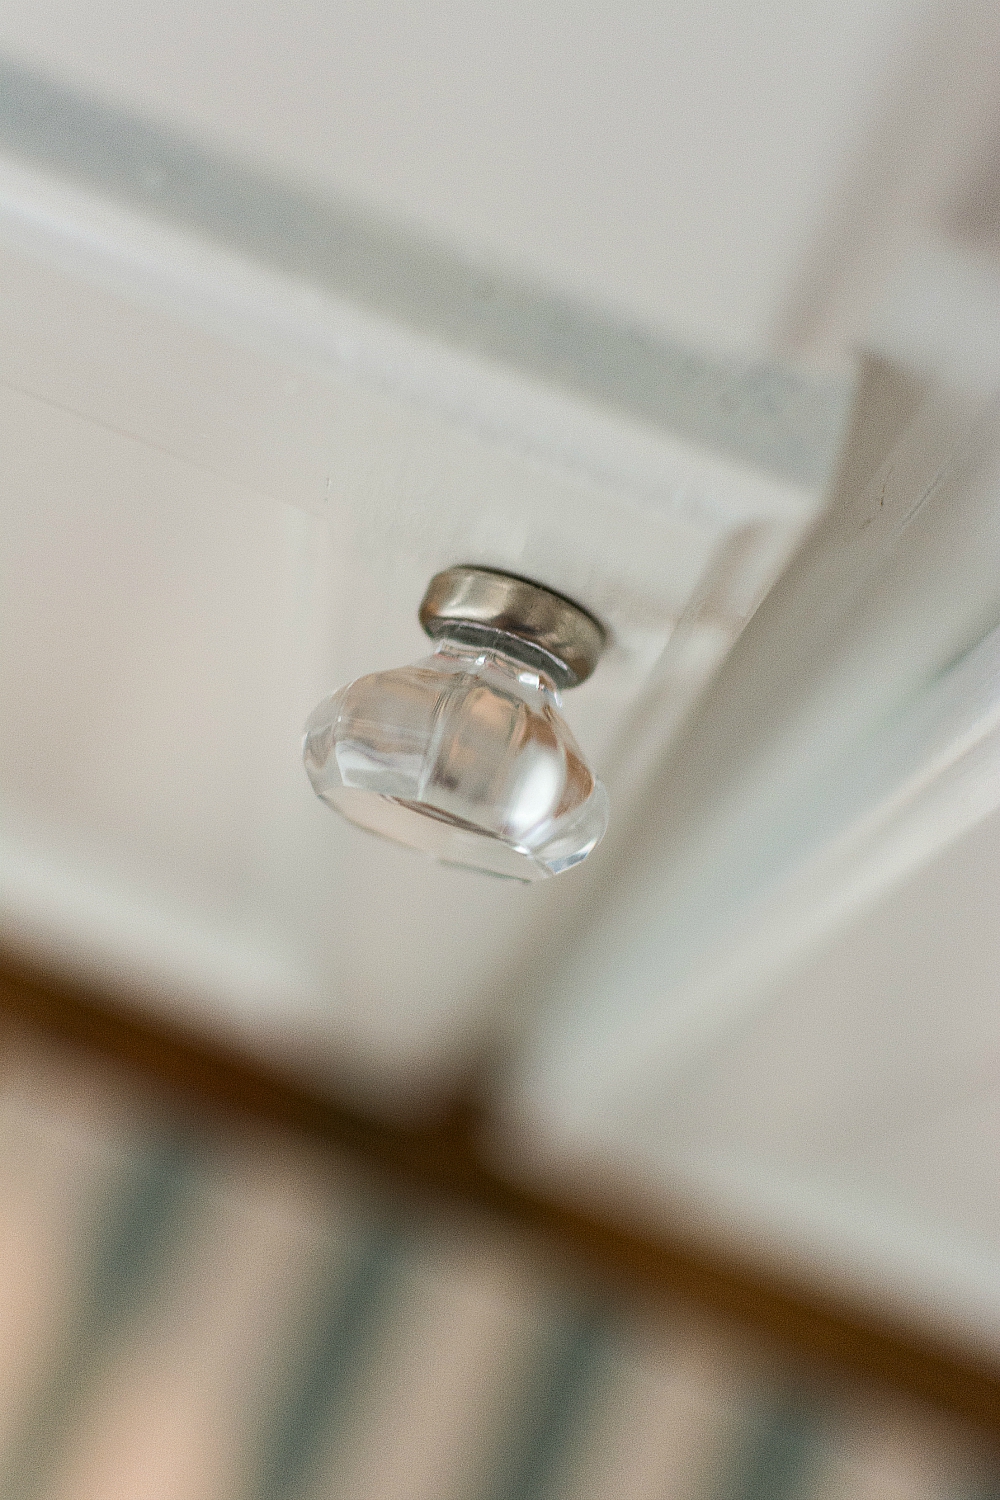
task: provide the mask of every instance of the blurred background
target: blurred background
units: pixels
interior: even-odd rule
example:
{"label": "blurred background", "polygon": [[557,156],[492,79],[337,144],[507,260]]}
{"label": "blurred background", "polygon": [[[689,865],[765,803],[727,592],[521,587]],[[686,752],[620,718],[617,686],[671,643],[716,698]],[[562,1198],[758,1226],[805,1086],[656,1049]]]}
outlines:
{"label": "blurred background", "polygon": [[307,1142],[294,1132],[179,1107],[176,1095],[142,1086],[136,1075],[7,1026],[3,1085],[2,1459],[4,1493],[13,1497],[211,1496],[494,1497],[702,1496],[943,1497],[984,1500],[997,1494],[1000,1456],[979,1427],[880,1383],[849,1377],[683,1298],[604,1271],[554,1232],[372,1170],[354,1154]]}
{"label": "blurred background", "polygon": [[[14,1496],[983,1496],[995,1493],[1000,1401],[1000,932],[1000,11],[979,2],[568,4],[182,4],[164,12],[107,1],[31,0],[0,15],[0,994],[3,1030],[0,1492]],[[610,792],[611,829],[586,866],[531,889],[432,864],[339,821],[313,797],[301,764],[301,726],[316,703],[345,681],[425,654],[416,608],[432,574],[458,562],[510,570],[577,599],[608,627],[609,650],[564,714]]]}

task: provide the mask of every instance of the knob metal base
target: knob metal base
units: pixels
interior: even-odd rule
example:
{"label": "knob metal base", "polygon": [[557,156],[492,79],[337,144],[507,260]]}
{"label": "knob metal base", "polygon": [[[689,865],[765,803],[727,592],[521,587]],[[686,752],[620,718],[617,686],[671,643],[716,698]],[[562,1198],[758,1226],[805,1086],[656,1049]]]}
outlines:
{"label": "knob metal base", "polygon": [[421,604],[418,619],[428,635],[436,639],[442,636],[507,652],[530,667],[548,673],[560,689],[575,686],[591,675],[606,645],[606,632],[597,620],[578,605],[543,586],[521,577],[480,567],[462,565],[449,568],[432,578]]}

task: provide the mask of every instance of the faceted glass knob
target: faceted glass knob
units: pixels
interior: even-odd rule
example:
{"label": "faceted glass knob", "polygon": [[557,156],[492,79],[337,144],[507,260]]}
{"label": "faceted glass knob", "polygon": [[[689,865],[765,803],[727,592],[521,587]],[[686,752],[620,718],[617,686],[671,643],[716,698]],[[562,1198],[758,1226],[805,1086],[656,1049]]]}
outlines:
{"label": "faceted glass knob", "polygon": [[[580,675],[552,653],[551,639],[544,647],[513,635],[509,618],[500,627],[480,620],[457,621],[445,611],[430,623],[439,638],[435,653],[411,666],[360,677],[322,702],[308,719],[304,745],[305,766],[317,795],[353,823],[447,863],[529,882],[560,873],[583,861],[604,835],[608,813],[607,796],[560,715],[557,675],[574,682]],[[427,598],[444,577],[486,571],[457,568],[433,580]],[[546,592],[521,580],[509,580],[520,587]],[[486,574],[492,586],[506,575]],[[568,610],[579,608],[551,595]]]}
{"label": "faceted glass knob", "polygon": [[495,649],[479,649],[444,638],[433,655],[409,667],[360,677],[320,704],[307,723],[304,753],[306,768],[317,795],[352,822],[449,863],[528,881],[559,873],[582,861],[605,833],[608,799],[558,712],[559,697],[552,682]]}

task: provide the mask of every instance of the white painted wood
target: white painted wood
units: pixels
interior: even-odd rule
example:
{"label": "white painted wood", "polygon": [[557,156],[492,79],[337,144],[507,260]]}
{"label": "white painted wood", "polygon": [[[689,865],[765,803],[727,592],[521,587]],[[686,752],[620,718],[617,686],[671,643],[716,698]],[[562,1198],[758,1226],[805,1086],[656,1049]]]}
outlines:
{"label": "white painted wood", "polygon": [[989,666],[992,643],[964,665],[953,666],[993,628],[1000,612],[997,584],[1000,544],[995,452],[998,425],[992,401],[937,392],[865,491],[845,496],[753,625],[689,734],[660,769],[655,794],[642,807],[642,826],[619,827],[611,854],[624,878],[611,901],[595,889],[579,943],[551,986],[549,1008],[552,1049],[540,1042],[533,1074],[544,1099],[577,1099],[584,1113],[637,1098],[644,1078],[660,1082],[727,1024],[733,1008],[749,1006],[764,978],[827,924],[934,849],[990,809],[990,772],[983,806],[967,809],[962,782],[951,784],[952,814],[935,818],[930,811],[931,785],[991,734],[996,705]]}
{"label": "white painted wood", "polygon": [[[480,562],[537,577],[589,606],[609,627],[613,643],[594,678],[566,700],[567,717],[605,776],[620,818],[640,789],[648,762],[687,712],[819,509],[844,407],[844,386],[781,369],[712,362],[498,282],[485,322],[451,260],[339,218],[381,269],[370,285],[335,258],[296,277],[281,260],[291,241],[261,249],[245,224],[215,236],[151,218],[138,204],[12,160],[0,165],[0,418],[5,550],[3,867],[8,940],[146,993],[151,1002],[280,1051],[400,1107],[476,1047],[489,1012],[483,988],[530,954],[535,905],[528,894],[431,866],[341,825],[312,797],[299,760],[300,729],[315,701],[355,674],[412,660],[427,649],[414,615],[428,577],[453,562]],[[241,195],[262,222],[276,205],[256,180],[214,163],[216,190]],[[553,352],[537,332],[553,323],[570,331]],[[552,362],[569,348],[571,376],[559,383]],[[191,162],[170,157],[178,195]],[[556,910],[574,905],[572,880]]]}
{"label": "white painted wood", "polygon": [[927,0],[766,0],[710,0],[696,5],[647,1],[493,5],[480,0],[394,0],[378,8],[313,0],[222,0],[209,8],[188,1],[163,12],[114,0],[10,0],[0,17],[0,47],[16,65],[33,67],[140,119],[156,121],[335,197],[413,224],[478,263],[506,269],[706,348],[771,353],[826,210],[907,56],[912,36],[927,26]]}
{"label": "white painted wood", "polygon": [[845,493],[745,633],[691,728],[662,767],[655,796],[643,806],[644,826],[619,839],[620,896],[608,903],[597,892],[549,992],[549,1006],[510,1096],[510,1119],[524,1159],[613,1200],[621,1211],[747,1246],[807,1278],[993,1354],[1000,1348],[1000,1231],[993,1208],[996,1021],[996,815],[1000,800],[998,408],[995,399],[936,389],[865,490]]}
{"label": "white painted wood", "polygon": [[1000,1229],[995,1188],[1000,1121],[996,1080],[998,1045],[997,975],[1000,969],[996,907],[1000,878],[1000,823],[995,813],[828,936],[759,993],[752,1011],[738,1018],[696,1062],[645,1096],[641,1115],[605,1115],[569,1136],[532,1138],[531,1153],[562,1191],[613,1202],[624,1214],[777,1266],[810,1286],[992,1360],[1000,1347]]}
{"label": "white painted wood", "polygon": [[960,0],[931,8],[899,56],[899,66],[856,143],[849,169],[827,202],[812,247],[803,260],[797,293],[790,301],[781,347],[831,351],[860,340],[943,373],[996,381],[996,360],[988,351],[997,318],[996,270],[998,242],[998,133],[1000,129],[1000,18],[995,7],[977,0]]}

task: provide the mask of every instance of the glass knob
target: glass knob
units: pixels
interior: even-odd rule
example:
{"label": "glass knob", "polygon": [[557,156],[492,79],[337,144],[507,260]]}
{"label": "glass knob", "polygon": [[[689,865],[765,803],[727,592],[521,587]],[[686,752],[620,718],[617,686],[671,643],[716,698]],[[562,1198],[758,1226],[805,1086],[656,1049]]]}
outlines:
{"label": "glass knob", "polygon": [[421,607],[421,622],[438,639],[435,653],[410,666],[359,677],[319,704],[306,725],[304,763],[317,795],[353,823],[448,863],[531,882],[562,872],[583,861],[604,835],[608,813],[607,796],[559,713],[561,689],[589,674],[604,644],[604,631],[585,611],[535,584],[482,569],[454,568],[434,578]]}

